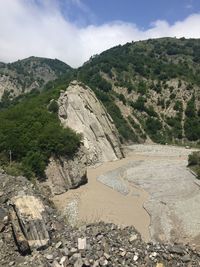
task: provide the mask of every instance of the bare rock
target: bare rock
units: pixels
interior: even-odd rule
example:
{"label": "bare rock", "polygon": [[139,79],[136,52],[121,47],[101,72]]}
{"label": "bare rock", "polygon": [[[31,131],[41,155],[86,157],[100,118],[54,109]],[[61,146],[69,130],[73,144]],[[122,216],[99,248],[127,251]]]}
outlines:
{"label": "bare rock", "polygon": [[83,184],[87,183],[87,176],[86,172],[87,164],[87,152],[83,146],[81,146],[77,152],[72,158],[62,157],[58,159],[54,158],[51,158],[47,167],[46,172],[47,182],[44,182],[47,184],[51,191],[52,195],[55,195],[63,193],[70,189],[76,188],[77,187]]}
{"label": "bare rock", "polygon": [[48,232],[46,228],[45,208],[43,204],[40,199],[34,196],[24,195],[26,196],[16,196],[11,199],[11,204],[10,213],[13,230],[17,244],[19,249],[23,254],[27,254],[30,250],[34,248],[39,249],[46,247],[49,243],[50,240]]}
{"label": "bare rock", "polygon": [[69,127],[79,133],[83,134],[83,141],[84,145],[88,152],[88,164],[92,165],[103,162],[116,160],[123,157],[123,156],[117,130],[111,118],[103,106],[96,97],[93,91],[88,87],[83,84],[76,81],[72,81],[64,94],[62,92],[58,101],[59,107],[59,116],[62,123],[64,127]]}

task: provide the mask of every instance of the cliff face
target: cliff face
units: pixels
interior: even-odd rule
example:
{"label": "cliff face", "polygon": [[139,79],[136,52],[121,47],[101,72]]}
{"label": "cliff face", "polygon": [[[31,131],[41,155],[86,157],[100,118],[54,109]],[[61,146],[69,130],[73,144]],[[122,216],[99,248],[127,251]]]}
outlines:
{"label": "cliff face", "polygon": [[121,145],[118,137],[118,133],[111,118],[108,114],[103,106],[96,97],[90,88],[74,80],[69,86],[65,92],[62,92],[58,101],[59,107],[59,116],[62,123],[64,127],[69,127],[79,133],[83,134],[83,143],[88,153],[88,164],[92,165],[103,162],[116,160],[123,157],[123,154],[121,150]]}
{"label": "cliff face", "polygon": [[87,150],[86,152],[83,146],[80,147],[80,148],[74,156],[73,158],[63,158],[56,159],[52,157],[49,162],[49,164],[46,170],[47,181],[47,185],[50,189],[52,195],[55,195],[63,193],[70,189],[76,188],[78,186],[87,182],[86,168],[87,166]]}

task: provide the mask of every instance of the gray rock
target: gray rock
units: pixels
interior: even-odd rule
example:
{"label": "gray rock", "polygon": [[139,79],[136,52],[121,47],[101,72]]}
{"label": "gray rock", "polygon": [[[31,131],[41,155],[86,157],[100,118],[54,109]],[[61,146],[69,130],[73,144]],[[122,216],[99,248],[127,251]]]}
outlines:
{"label": "gray rock", "polygon": [[188,254],[184,255],[181,259],[182,261],[186,263],[189,262],[190,262],[191,259],[189,255]]}
{"label": "gray rock", "polygon": [[103,106],[96,97],[94,93],[90,88],[79,82],[72,81],[64,94],[62,92],[58,101],[59,107],[59,116],[62,123],[64,127],[69,127],[73,129],[77,132],[83,134],[83,141],[84,145],[88,152],[88,164],[92,165],[103,162],[116,160],[123,157],[121,149],[121,145],[118,137],[118,133],[113,122],[111,118]]}
{"label": "gray rock", "polygon": [[73,157],[73,158],[64,157],[56,158],[50,158],[49,163],[46,169],[45,174],[46,172],[47,181],[45,181],[45,184],[50,188],[52,196],[53,195],[55,195],[63,193],[69,190],[77,187],[83,184],[87,183],[87,176],[86,172],[87,168],[87,153],[86,149],[82,146],[81,146],[74,156]]}
{"label": "gray rock", "polygon": [[184,250],[182,246],[174,245],[175,246],[170,246],[169,249],[170,254],[171,253],[175,253],[181,255],[182,255],[184,254]]}
{"label": "gray rock", "polygon": [[54,258],[55,257],[51,254],[49,254],[45,256],[47,260],[52,261]]}
{"label": "gray rock", "polygon": [[133,235],[131,235],[131,237],[129,239],[130,242],[132,242],[136,240],[137,240],[137,235],[135,234]]}
{"label": "gray rock", "polygon": [[60,241],[58,242],[57,243],[55,246],[57,250],[59,248],[62,247],[62,242]]}
{"label": "gray rock", "polygon": [[28,251],[28,247],[31,249],[40,249],[45,247],[49,245],[50,240],[46,225],[47,218],[46,217],[45,207],[40,199],[34,196],[25,195],[23,196],[17,196],[12,198],[11,201],[10,215],[12,224],[13,231],[18,245],[22,253],[26,253]]}
{"label": "gray rock", "polygon": [[83,265],[83,260],[80,258],[78,258],[75,263],[74,266],[75,267],[82,267]]}
{"label": "gray rock", "polygon": [[108,260],[110,257],[110,255],[106,253],[104,253],[104,257]]}

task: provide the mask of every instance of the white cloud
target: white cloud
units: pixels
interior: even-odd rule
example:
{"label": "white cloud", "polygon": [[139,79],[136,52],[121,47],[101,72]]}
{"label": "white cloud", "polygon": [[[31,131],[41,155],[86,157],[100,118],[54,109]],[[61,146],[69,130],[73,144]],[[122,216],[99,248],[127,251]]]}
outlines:
{"label": "white cloud", "polygon": [[[155,38],[169,36],[199,38],[200,34],[199,26],[200,24],[200,14],[193,14],[182,21],[178,21],[172,25],[165,21],[160,20],[155,22],[146,30],[141,30],[134,24],[122,22],[112,22],[98,26],[92,25],[81,27],[63,17],[58,6],[54,0],[45,0],[40,8],[36,5],[34,0],[7,0],[5,1],[0,1],[0,61],[8,62],[27,57],[33,55],[60,59],[74,67],[79,66],[89,59],[90,56],[97,54],[113,46],[131,41],[141,40],[149,38]],[[73,0],[79,5],[82,3],[78,0]]]}

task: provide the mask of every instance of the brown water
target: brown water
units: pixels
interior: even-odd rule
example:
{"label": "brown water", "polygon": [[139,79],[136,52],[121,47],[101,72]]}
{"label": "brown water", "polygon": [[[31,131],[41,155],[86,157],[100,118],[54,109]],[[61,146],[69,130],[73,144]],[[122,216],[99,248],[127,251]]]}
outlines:
{"label": "brown water", "polygon": [[117,161],[105,163],[95,168],[88,168],[88,184],[85,185],[79,188],[54,197],[53,200],[55,204],[60,210],[64,209],[69,203],[75,199],[78,200],[78,220],[82,222],[90,223],[99,221],[110,222],[123,226],[128,226],[133,225],[141,234],[144,240],[149,241],[149,231],[150,217],[143,207],[144,202],[148,199],[148,193],[138,187],[133,185],[129,185],[130,193],[126,196],[106,186],[100,182],[98,182],[96,178],[101,175],[125,165],[131,160],[142,158],[139,156],[134,156]]}

